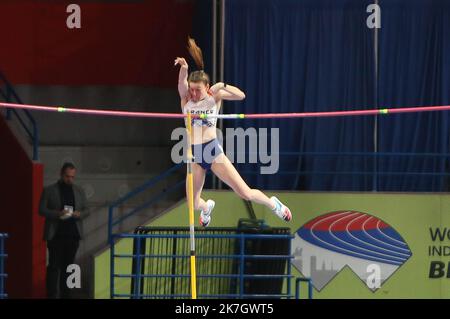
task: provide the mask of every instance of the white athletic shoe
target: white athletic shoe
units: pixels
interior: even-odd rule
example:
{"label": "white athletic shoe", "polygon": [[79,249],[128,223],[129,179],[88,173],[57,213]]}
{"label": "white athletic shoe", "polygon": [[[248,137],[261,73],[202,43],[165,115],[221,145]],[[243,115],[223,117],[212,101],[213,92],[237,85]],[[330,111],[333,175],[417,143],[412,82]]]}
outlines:
{"label": "white athletic shoe", "polygon": [[213,210],[216,202],[210,199],[206,201],[206,202],[208,209],[205,213],[203,210],[202,210],[200,214],[200,225],[204,227],[207,227],[210,223],[211,219],[211,215],[212,211]]}
{"label": "white athletic shoe", "polygon": [[272,211],[280,218],[288,222],[291,221],[292,217],[292,215],[288,207],[283,204],[274,196],[273,195],[270,199],[274,202],[276,206],[275,207]]}

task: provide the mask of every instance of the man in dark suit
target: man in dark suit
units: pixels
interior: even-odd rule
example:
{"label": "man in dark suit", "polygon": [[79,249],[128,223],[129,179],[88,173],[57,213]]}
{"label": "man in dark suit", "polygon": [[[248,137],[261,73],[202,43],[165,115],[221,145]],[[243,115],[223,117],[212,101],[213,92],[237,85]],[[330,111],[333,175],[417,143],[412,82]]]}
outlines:
{"label": "man in dark suit", "polygon": [[47,275],[46,282],[48,298],[58,298],[58,280],[59,278],[60,298],[69,298],[69,289],[66,282],[69,275],[66,270],[68,265],[73,264],[79,244],[83,234],[81,220],[87,217],[89,214],[86,197],[82,188],[74,184],[76,169],[72,163],[65,163],[61,169],[60,178],[56,183],[44,188],[40,201],[39,214],[45,218],[44,238],[47,242],[47,246],[49,253],[49,262],[47,268]]}

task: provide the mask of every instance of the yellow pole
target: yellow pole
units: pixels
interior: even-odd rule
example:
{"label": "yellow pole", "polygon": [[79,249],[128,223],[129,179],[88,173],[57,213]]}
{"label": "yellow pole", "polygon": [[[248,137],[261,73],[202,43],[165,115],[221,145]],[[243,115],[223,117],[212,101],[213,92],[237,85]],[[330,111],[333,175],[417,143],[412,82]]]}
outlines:
{"label": "yellow pole", "polygon": [[197,299],[196,284],[196,265],[195,246],[195,242],[194,217],[194,212],[193,189],[193,180],[192,167],[193,157],[191,145],[191,134],[192,130],[191,123],[191,115],[188,111],[187,118],[187,168],[188,198],[189,217],[190,231],[190,251],[191,281],[191,299]]}

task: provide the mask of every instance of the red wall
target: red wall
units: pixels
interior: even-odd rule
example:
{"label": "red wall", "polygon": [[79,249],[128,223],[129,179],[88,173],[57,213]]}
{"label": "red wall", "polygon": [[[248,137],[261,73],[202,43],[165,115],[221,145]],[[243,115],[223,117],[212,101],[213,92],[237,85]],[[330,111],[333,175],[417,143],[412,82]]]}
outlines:
{"label": "red wall", "polygon": [[[2,48],[0,52],[0,68],[14,84],[55,85],[134,85],[168,87],[172,89],[177,77],[177,69],[173,65],[174,57],[187,54],[187,36],[191,33],[193,0],[157,0],[121,2],[93,1],[33,1],[15,0],[13,1],[0,1],[0,30],[2,30]],[[67,29],[66,20],[70,14],[65,12],[69,3],[78,3],[81,8],[81,29]]]}
{"label": "red wall", "polygon": [[43,165],[32,162],[6,124],[4,118],[0,116],[0,198],[0,232],[5,232],[9,234],[6,244],[7,253],[6,268],[8,275],[6,282],[6,291],[10,298],[38,298],[45,297],[45,283],[46,249],[45,243],[42,239],[44,219],[38,215],[38,203],[43,185]]}
{"label": "red wall", "polygon": [[45,298],[46,296],[45,282],[46,276],[46,242],[43,240],[44,218],[38,214],[39,204],[40,197],[43,189],[44,167],[41,163],[33,163],[31,185],[32,190],[31,199],[32,204],[31,217],[31,227],[32,231],[31,246],[31,264],[32,262],[31,276],[32,280],[31,285],[31,298]]}

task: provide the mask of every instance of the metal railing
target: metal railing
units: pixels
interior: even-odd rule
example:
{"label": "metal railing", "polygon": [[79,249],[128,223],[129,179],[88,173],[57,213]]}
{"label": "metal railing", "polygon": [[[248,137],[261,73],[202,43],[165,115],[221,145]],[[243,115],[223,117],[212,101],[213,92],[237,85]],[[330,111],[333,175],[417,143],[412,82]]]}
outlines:
{"label": "metal railing", "polygon": [[0,299],[6,299],[8,296],[5,290],[5,284],[7,277],[5,265],[5,261],[8,256],[6,253],[5,244],[6,238],[8,238],[8,235],[4,233],[0,233]]}
{"label": "metal railing", "polygon": [[[6,120],[12,120],[12,116],[14,115],[20,125],[25,131],[32,144],[33,152],[32,159],[36,161],[39,160],[39,131],[38,126],[35,120],[31,114],[28,110],[19,110],[8,108],[6,111]],[[0,72],[0,94],[7,103],[16,103],[23,104],[23,102],[15,91],[13,87],[4,75],[4,74]],[[25,119],[21,116],[24,115]],[[28,120],[28,123],[25,121]]]}
{"label": "metal railing", "polygon": [[185,163],[181,163],[175,165],[166,171],[159,175],[151,179],[145,183],[131,191],[111,204],[108,209],[108,241],[111,245],[113,236],[114,226],[118,225],[127,219],[139,212],[155,204],[162,199],[171,194],[180,188],[180,187],[185,185],[185,181],[184,178],[180,181],[166,190],[160,193],[155,195],[148,200],[144,203],[128,212],[123,216],[114,220],[114,210],[122,204],[154,186],[158,183],[169,177],[183,167]]}
{"label": "metal railing", "polygon": [[301,282],[305,282],[307,283],[308,293],[308,299],[312,299],[313,297],[313,289],[312,282],[310,278],[296,278],[296,291],[295,293],[296,299],[300,299],[300,286]]}
{"label": "metal railing", "polygon": [[[390,171],[385,171],[380,169],[380,161],[385,160],[391,160],[405,158],[414,158],[414,160],[420,160],[431,159],[435,161],[442,161],[443,168],[450,158],[450,153],[438,153],[398,152],[278,152],[279,157],[298,157],[301,163],[301,157],[308,158],[330,158],[334,159],[343,158],[365,158],[367,162],[367,169],[359,171],[331,170],[317,170],[305,171],[300,169],[300,163],[297,170],[285,170],[281,169],[275,174],[293,176],[293,181],[292,185],[289,189],[295,190],[301,176],[330,176],[337,175],[360,176],[365,176],[371,179],[372,188],[371,191],[378,191],[380,178],[388,176],[406,176],[410,177],[417,176],[429,178],[435,177],[450,178],[450,172],[444,172],[426,171],[422,170],[412,171],[408,168],[404,170]],[[260,174],[258,169],[253,170],[240,170],[240,175],[256,175]],[[251,153],[247,151],[246,156]]]}
{"label": "metal railing", "polygon": [[[210,298],[271,298],[269,299],[282,298],[290,299],[295,297],[292,293],[291,280],[293,280],[291,261],[294,257],[291,253],[291,241],[294,236],[290,234],[290,228],[272,228],[273,233],[245,233],[236,228],[203,228],[196,230],[197,274],[198,297],[203,299]],[[189,251],[189,228],[161,228],[139,227],[136,234],[115,234],[114,238],[133,239],[133,253],[117,253],[113,242],[111,246],[110,298],[190,298]],[[130,293],[116,292],[115,280],[129,280]],[[116,263],[123,263],[128,260],[127,272],[117,273]]]}

